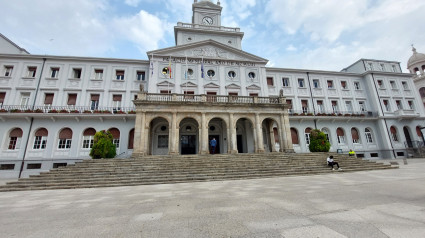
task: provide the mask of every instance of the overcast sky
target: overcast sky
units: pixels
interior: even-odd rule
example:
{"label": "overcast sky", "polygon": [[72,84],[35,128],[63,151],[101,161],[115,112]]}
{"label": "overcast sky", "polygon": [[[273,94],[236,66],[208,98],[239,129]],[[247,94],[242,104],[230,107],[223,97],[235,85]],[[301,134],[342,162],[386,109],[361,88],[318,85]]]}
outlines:
{"label": "overcast sky", "polygon": [[[245,34],[242,44],[243,50],[270,60],[269,66],[278,67],[339,71],[361,58],[366,58],[399,61],[405,73],[407,61],[412,54],[411,43],[420,53],[425,53],[425,1],[421,0],[221,0],[222,11],[222,26],[239,27]],[[4,0],[0,0],[0,32],[17,44],[33,54],[63,55],[139,59],[147,59],[146,51],[175,46],[173,27],[179,22],[191,23],[193,0]]]}

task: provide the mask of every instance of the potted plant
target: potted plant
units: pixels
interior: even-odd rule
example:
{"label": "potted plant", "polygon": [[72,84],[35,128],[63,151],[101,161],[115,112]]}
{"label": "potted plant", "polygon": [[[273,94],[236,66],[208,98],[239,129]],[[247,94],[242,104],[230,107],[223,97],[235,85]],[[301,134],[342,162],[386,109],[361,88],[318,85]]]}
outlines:
{"label": "potted plant", "polygon": [[12,113],[20,113],[23,111],[19,109],[13,109],[9,111]]}
{"label": "potted plant", "polygon": [[79,111],[77,110],[70,110],[70,113],[79,113]]}
{"label": "potted plant", "polygon": [[50,113],[57,113],[59,112],[55,109],[53,109],[48,112]]}
{"label": "potted plant", "polygon": [[64,109],[62,109],[58,112],[61,113],[69,113],[68,110]]}
{"label": "potted plant", "polygon": [[0,109],[0,113],[3,113],[8,112],[6,109]]}
{"label": "potted plant", "polygon": [[36,113],[43,113],[43,110],[41,109],[37,109],[33,111]]}
{"label": "potted plant", "polygon": [[34,111],[30,109],[27,109],[23,112],[28,113],[32,113]]}
{"label": "potted plant", "polygon": [[133,111],[128,111],[128,114],[136,114],[136,111],[132,110]]}
{"label": "potted plant", "polygon": [[88,114],[90,113],[91,115],[92,111],[88,110],[84,110],[86,111],[83,111],[83,113]]}

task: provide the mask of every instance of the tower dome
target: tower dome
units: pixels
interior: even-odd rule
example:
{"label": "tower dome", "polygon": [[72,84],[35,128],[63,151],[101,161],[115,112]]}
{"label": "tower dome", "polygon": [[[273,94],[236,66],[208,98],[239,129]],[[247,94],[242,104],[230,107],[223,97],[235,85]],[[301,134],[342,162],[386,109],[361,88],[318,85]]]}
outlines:
{"label": "tower dome", "polygon": [[419,53],[415,50],[417,49],[412,46],[413,55],[409,58],[407,67],[409,68],[415,65],[413,64],[420,63],[425,63],[425,54]]}

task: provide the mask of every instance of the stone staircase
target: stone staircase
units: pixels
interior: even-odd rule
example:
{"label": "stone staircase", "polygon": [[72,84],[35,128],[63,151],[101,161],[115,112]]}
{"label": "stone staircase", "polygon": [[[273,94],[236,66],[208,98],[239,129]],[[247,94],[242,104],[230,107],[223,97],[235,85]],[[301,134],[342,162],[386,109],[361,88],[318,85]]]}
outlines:
{"label": "stone staircase", "polygon": [[[20,179],[16,182],[10,182],[4,186],[0,186],[0,191],[41,190],[48,189],[65,189],[84,188],[164,184],[209,181],[244,179],[262,178],[269,177],[319,174],[337,172],[342,171],[332,171],[326,164],[327,153],[293,154],[271,153],[264,154],[208,155],[174,156],[142,156],[134,155],[129,159],[112,159],[88,160],[72,165],[62,167],[27,178]],[[335,161],[339,162],[343,172],[398,168],[398,166],[391,165],[349,157],[345,155],[333,154]]]}

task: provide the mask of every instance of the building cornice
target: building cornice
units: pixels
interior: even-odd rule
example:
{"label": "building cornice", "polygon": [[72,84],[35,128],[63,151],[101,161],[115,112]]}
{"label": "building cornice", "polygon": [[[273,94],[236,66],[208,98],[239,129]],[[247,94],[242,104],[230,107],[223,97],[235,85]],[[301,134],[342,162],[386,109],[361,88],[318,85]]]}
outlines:
{"label": "building cornice", "polygon": [[37,55],[11,54],[0,54],[0,58],[26,59],[43,60],[41,59],[53,60],[74,61],[87,61],[94,62],[92,61],[99,62],[110,62],[129,63],[144,64],[149,65],[149,61],[145,60],[126,59],[112,58],[106,58],[90,57],[68,56],[43,55]]}

